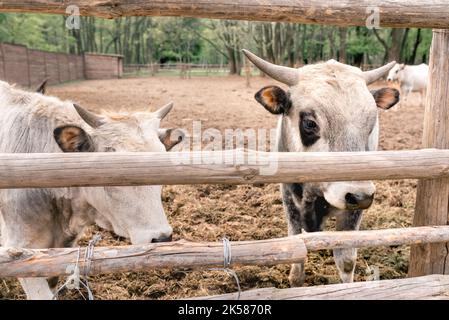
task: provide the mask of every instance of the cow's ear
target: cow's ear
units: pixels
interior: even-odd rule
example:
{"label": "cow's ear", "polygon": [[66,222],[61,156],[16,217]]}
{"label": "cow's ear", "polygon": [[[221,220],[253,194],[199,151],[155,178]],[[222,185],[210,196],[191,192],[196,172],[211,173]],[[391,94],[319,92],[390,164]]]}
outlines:
{"label": "cow's ear", "polygon": [[37,87],[36,92],[43,94],[45,94],[46,90],[46,87],[48,79],[46,79]]}
{"label": "cow's ear", "polygon": [[400,95],[398,90],[393,88],[383,88],[376,90],[372,90],[371,92],[375,100],[378,107],[386,110],[391,108],[392,107],[399,101]]}
{"label": "cow's ear", "polygon": [[268,111],[273,114],[282,114],[287,112],[291,105],[289,94],[284,91],[284,90],[277,86],[267,86],[258,91],[255,95],[255,99]]}
{"label": "cow's ear", "polygon": [[81,128],[76,126],[68,125],[59,127],[54,130],[54,137],[60,148],[65,152],[93,152],[94,150],[93,143],[91,137]]}
{"label": "cow's ear", "polygon": [[181,142],[185,139],[185,135],[182,129],[159,129],[158,131],[158,135],[160,140],[164,145],[167,151],[169,151],[175,146]]}

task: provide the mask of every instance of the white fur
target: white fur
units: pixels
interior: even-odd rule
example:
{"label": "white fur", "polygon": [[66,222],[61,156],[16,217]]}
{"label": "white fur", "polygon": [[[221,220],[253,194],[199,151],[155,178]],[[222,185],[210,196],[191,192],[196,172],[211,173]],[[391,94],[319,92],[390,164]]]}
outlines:
{"label": "white fur", "polygon": [[409,94],[416,91],[420,92],[420,98],[422,103],[425,92],[427,88],[429,68],[428,65],[423,63],[419,65],[410,65],[396,64],[390,71],[387,77],[387,81],[398,81],[400,85],[401,89],[402,100],[405,101],[407,100]]}
{"label": "white fur", "polygon": [[[84,227],[95,222],[121,236],[129,238],[133,244],[149,243],[154,239],[171,236],[172,229],[167,220],[161,201],[161,186],[133,187],[60,188],[56,189],[12,189],[0,190],[0,228],[2,245],[7,246],[34,248],[59,247],[64,246],[66,240],[82,234]],[[70,101],[60,101],[59,99],[16,89],[4,82],[0,82],[0,140],[0,152],[9,153],[62,152],[53,136],[53,130],[62,125],[75,125],[85,130],[91,137],[97,152],[112,149],[118,152],[132,151],[161,152],[166,151],[158,136],[160,120],[151,113],[104,115],[105,124],[97,128],[91,128],[81,119]],[[27,278],[20,281],[29,299],[51,299],[51,292],[45,279],[39,278]],[[58,212],[52,206],[56,204]]]}

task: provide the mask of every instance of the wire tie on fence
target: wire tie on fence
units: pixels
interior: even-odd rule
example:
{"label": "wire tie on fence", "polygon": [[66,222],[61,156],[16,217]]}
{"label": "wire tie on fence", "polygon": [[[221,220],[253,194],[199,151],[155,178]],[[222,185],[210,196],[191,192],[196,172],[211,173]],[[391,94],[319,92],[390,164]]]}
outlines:
{"label": "wire tie on fence", "polygon": [[53,296],[53,299],[57,299],[58,295],[61,290],[65,288],[69,289],[76,289],[85,301],[86,298],[81,291],[79,284],[81,284],[87,291],[89,300],[94,300],[94,297],[90,288],[88,280],[88,275],[90,271],[91,267],[95,244],[100,240],[101,240],[101,236],[97,233],[89,242],[86,248],[84,258],[84,269],[83,275],[85,278],[84,282],[81,278],[79,264],[80,257],[81,253],[81,247],[78,247],[77,258],[71,274],[67,278],[65,282],[56,290]]}
{"label": "wire tie on fence", "polygon": [[89,300],[94,300],[94,298],[89,286],[88,276],[90,272],[91,268],[95,245],[101,240],[101,235],[97,233],[97,234],[93,236],[93,237],[89,242],[87,247],[85,251],[84,262],[85,262],[84,267],[85,286],[88,292],[89,298]]}
{"label": "wire tie on fence", "polygon": [[235,271],[230,268],[230,267],[232,260],[232,254],[230,240],[225,237],[224,236],[222,240],[223,244],[223,269],[217,268],[213,268],[209,270],[223,270],[234,278],[237,285],[238,291],[237,299],[235,300],[239,300],[241,295],[241,291],[240,282],[238,276]]}
{"label": "wire tie on fence", "polygon": [[89,274],[91,269],[92,261],[94,250],[95,245],[101,240],[101,235],[97,233],[98,234],[94,235],[92,239],[88,241],[88,246],[86,247],[84,259],[85,262],[84,267],[84,275],[86,278]]}

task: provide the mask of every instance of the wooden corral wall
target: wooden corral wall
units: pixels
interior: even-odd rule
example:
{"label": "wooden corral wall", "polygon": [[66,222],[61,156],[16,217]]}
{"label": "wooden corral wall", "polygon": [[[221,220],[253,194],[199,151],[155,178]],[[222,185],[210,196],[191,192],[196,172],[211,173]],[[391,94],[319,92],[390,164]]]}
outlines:
{"label": "wooden corral wall", "polygon": [[9,82],[18,84],[22,86],[30,86],[29,71],[28,54],[28,50],[26,46],[15,45],[7,44],[1,44],[2,58],[3,70],[4,74],[4,79]]}
{"label": "wooden corral wall", "polygon": [[84,61],[82,57],[74,54],[56,53],[33,49],[29,49],[25,46],[5,43],[0,43],[0,79],[12,83],[25,87],[33,87],[39,85],[44,79],[48,79],[48,84],[55,84],[73,80],[84,79]]}
{"label": "wooden corral wall", "polygon": [[28,52],[29,75],[29,84],[32,86],[37,86],[47,77],[46,64],[46,56],[45,52],[39,50],[35,50],[29,49]]}
{"label": "wooden corral wall", "polygon": [[25,46],[5,43],[0,43],[0,79],[24,87],[34,87],[39,85],[44,79],[48,79],[48,84],[54,84],[83,79],[99,79],[120,78],[123,74],[123,57],[119,55],[111,55],[87,53],[83,56],[74,54],[58,53],[29,49]]}
{"label": "wooden corral wall", "polygon": [[103,79],[120,78],[123,73],[123,56],[119,55],[109,55],[93,53],[84,53],[85,77],[87,79]]}

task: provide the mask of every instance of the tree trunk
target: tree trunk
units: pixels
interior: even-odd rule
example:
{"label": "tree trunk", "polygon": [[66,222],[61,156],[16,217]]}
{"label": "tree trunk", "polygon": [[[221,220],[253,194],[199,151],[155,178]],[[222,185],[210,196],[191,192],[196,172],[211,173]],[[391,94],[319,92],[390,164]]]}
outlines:
{"label": "tree trunk", "polygon": [[392,29],[391,34],[391,45],[389,49],[388,59],[390,60],[394,60],[398,62],[401,61],[401,55],[400,57],[402,41],[404,32],[404,30],[402,29]]}
{"label": "tree trunk", "polygon": [[404,34],[402,38],[401,44],[400,57],[400,61],[403,62],[407,61],[407,53],[408,55],[406,44],[407,46],[407,40],[410,29],[411,28],[406,28]]}
{"label": "tree trunk", "polygon": [[415,40],[412,51],[412,53],[408,61],[409,64],[415,64],[416,57],[417,51],[418,48],[421,42],[421,30],[422,29],[418,28]]}
{"label": "tree trunk", "polygon": [[275,63],[275,56],[273,46],[274,38],[273,40],[273,35],[272,31],[271,24],[265,24],[263,25],[264,35],[264,42],[266,45],[266,47],[267,59],[272,62]]}
{"label": "tree trunk", "polygon": [[339,30],[340,39],[339,54],[339,61],[342,63],[346,63],[347,58],[346,57],[346,49],[347,31],[347,27],[340,27]]}
{"label": "tree trunk", "polygon": [[238,74],[238,71],[236,58],[235,53],[233,48],[229,47],[227,47],[228,58],[229,66],[229,73],[232,75]]}

